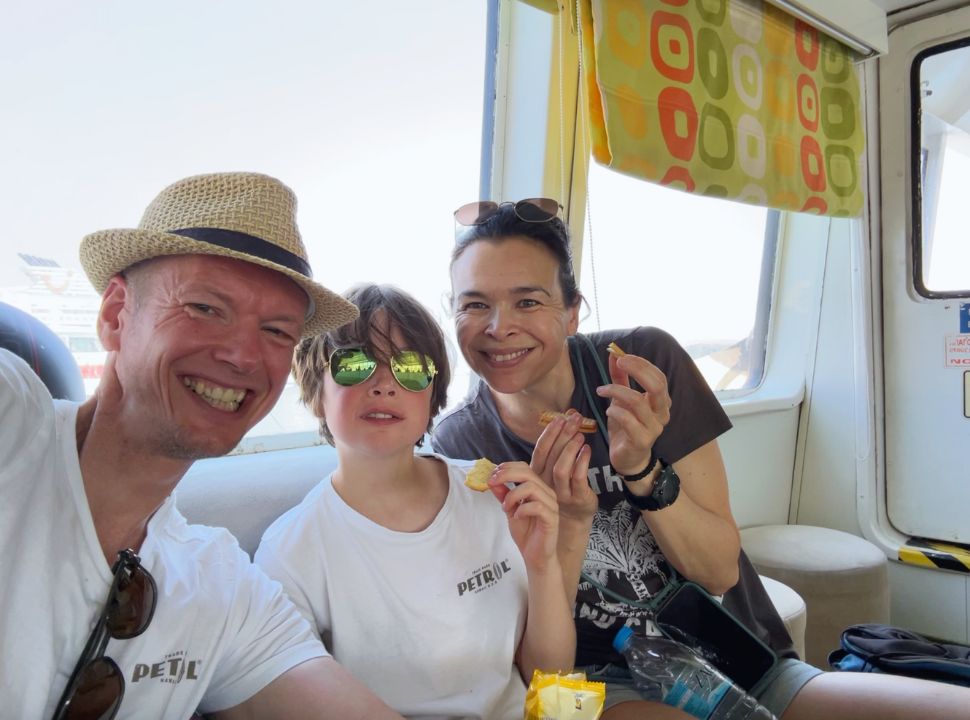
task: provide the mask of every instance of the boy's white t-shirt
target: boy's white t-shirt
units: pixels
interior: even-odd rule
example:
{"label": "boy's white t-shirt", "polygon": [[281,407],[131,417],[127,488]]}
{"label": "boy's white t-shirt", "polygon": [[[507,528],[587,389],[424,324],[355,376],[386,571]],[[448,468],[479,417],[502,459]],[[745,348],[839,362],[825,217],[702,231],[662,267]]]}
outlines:
{"label": "boy's white t-shirt", "polygon": [[[2,718],[49,718],[104,606],[113,577],[97,538],[80,474],[75,435],[76,404],[53,400],[26,363],[0,349],[0,614],[0,693]],[[125,680],[124,700],[116,718],[189,718],[198,708],[205,712],[231,707],[249,698],[290,667],[327,653],[279,586],[254,567],[227,530],[187,524],[170,496],[149,521],[147,537],[138,554],[158,586],[157,609],[145,633],[133,639],[109,641],[105,653],[119,665]]]}
{"label": "boy's white t-shirt", "polygon": [[427,529],[412,533],[389,530],[351,509],[333,488],[330,476],[311,491],[304,500],[267,528],[255,558],[271,577],[279,580],[338,661],[394,709],[412,718],[522,718],[526,688],[513,659],[524,630],[528,598],[526,570],[522,557],[509,532],[506,516],[494,494],[474,492],[463,485],[466,473],[473,463],[440,459],[448,465],[449,493],[441,510]]}

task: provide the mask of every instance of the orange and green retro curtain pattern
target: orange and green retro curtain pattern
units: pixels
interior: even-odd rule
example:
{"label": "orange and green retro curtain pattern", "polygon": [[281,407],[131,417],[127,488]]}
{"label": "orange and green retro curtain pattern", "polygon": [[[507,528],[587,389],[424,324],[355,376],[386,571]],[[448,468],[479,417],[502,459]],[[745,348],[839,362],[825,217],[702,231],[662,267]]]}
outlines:
{"label": "orange and green retro curtain pattern", "polygon": [[841,216],[859,215],[863,202],[861,171],[864,145],[859,81],[850,51],[836,41],[770,5],[753,0],[580,0],[582,51],[590,109],[592,150],[595,160],[619,172],[691,192],[783,209]]}

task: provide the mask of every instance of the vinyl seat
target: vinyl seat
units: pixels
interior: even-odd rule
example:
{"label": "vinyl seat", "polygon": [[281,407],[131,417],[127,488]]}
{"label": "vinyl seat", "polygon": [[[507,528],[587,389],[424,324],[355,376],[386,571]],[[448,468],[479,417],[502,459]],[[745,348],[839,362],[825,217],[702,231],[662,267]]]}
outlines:
{"label": "vinyl seat", "polygon": [[860,623],[889,623],[889,608],[888,560],[880,549],[865,539],[842,531],[821,527],[801,525],[767,525],[747,528],[741,531],[742,545],[758,573],[787,585],[803,599],[806,607],[805,652],[803,659],[819,668],[828,669],[828,654],[840,646],[841,633],[847,626]]}

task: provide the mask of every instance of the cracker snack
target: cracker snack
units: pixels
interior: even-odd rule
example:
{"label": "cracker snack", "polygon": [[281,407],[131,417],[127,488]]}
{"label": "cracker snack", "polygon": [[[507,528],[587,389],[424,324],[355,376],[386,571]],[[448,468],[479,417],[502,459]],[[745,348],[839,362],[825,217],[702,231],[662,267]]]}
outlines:
{"label": "cracker snack", "polygon": [[621,357],[628,354],[620,348],[615,342],[611,342],[607,347],[607,351],[617,357]]}
{"label": "cracker snack", "polygon": [[[597,425],[595,419],[583,417],[580,423],[579,430],[584,433],[593,433],[597,431]],[[543,425],[547,425],[560,416],[565,417],[571,413],[560,413],[552,411],[544,411],[539,418],[539,422]]]}
{"label": "cracker snack", "polygon": [[480,458],[466,474],[465,485],[471,489],[479,492],[483,492],[489,489],[488,480],[497,465],[486,458]]}

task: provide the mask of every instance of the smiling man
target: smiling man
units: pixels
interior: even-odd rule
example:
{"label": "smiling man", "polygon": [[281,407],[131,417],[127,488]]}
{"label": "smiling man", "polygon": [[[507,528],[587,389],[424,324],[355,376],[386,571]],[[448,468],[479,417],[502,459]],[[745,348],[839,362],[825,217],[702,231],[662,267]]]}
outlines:
{"label": "smiling man", "polygon": [[190,177],[166,188],[147,209],[138,229],[98,231],[82,240],[81,261],[94,286],[103,293],[97,332],[109,356],[97,392],[82,405],[53,400],[25,363],[0,350],[0,578],[0,631],[6,660],[0,680],[3,713],[22,718],[189,718],[197,709],[221,718],[399,718],[331,658],[277,584],[264,577],[225,530],[188,525],[175,507],[172,492],[195,459],[225,454],[275,405],[285,383],[294,347],[301,337],[336,327],[356,317],[356,307],[313,281],[296,224],[293,192],[274,178],[249,172]]}

